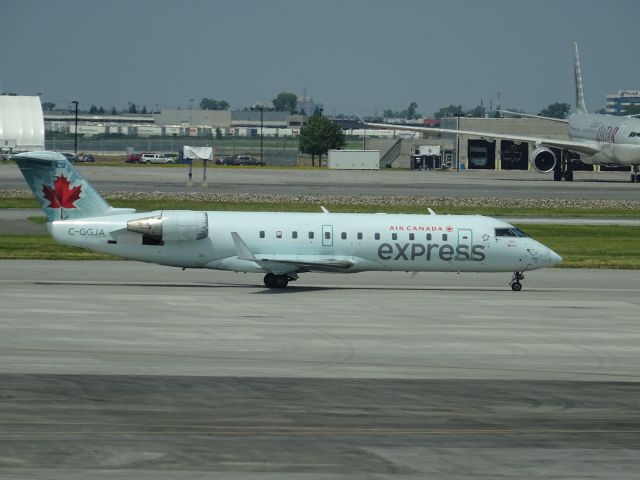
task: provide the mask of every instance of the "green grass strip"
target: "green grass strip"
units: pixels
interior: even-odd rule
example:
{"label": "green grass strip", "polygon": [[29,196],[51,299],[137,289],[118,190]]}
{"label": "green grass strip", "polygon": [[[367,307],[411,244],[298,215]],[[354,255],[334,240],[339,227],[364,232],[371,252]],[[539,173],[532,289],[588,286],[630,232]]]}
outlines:
{"label": "green grass strip", "polygon": [[113,259],[116,257],[90,252],[84,249],[59,244],[52,238],[48,236],[22,235],[2,235],[0,238],[0,259],[36,259],[59,260],[102,260]]}

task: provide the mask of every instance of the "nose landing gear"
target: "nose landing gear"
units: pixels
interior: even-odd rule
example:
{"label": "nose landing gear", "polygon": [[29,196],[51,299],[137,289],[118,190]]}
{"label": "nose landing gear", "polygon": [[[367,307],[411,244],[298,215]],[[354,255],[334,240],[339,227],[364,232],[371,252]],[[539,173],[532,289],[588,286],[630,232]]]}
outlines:
{"label": "nose landing gear", "polygon": [[521,281],[525,278],[523,273],[521,272],[514,272],[513,276],[510,283],[509,283],[513,291],[521,291],[522,287],[522,285]]}

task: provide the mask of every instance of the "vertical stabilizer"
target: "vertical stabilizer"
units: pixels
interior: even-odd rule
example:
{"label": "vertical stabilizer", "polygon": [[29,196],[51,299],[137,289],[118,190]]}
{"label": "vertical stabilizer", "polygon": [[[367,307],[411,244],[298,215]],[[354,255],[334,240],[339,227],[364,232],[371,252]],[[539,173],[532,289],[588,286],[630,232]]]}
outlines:
{"label": "vertical stabilizer", "polygon": [[576,111],[583,113],[587,113],[586,105],[584,99],[582,79],[578,50],[577,42],[574,42],[574,72],[575,78],[576,100]]}
{"label": "vertical stabilizer", "polygon": [[29,152],[13,156],[24,177],[44,212],[48,222],[59,220],[76,219],[104,215],[111,209],[109,205],[70,162],[62,154],[55,152]]}

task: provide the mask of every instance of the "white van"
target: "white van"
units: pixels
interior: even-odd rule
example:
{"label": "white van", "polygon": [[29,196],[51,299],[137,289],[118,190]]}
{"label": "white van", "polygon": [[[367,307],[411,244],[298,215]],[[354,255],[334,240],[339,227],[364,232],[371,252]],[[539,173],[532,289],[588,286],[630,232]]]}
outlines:
{"label": "white van", "polygon": [[175,157],[170,154],[145,153],[144,153],[141,156],[140,162],[147,164],[175,164]]}

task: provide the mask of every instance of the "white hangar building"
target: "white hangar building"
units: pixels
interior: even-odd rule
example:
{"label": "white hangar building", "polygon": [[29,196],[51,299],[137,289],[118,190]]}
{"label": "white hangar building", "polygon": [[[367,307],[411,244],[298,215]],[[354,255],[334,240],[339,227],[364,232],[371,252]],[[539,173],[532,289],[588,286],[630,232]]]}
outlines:
{"label": "white hangar building", "polygon": [[0,95],[0,150],[5,153],[39,150],[44,150],[44,121],[40,98],[36,96],[24,96]]}

